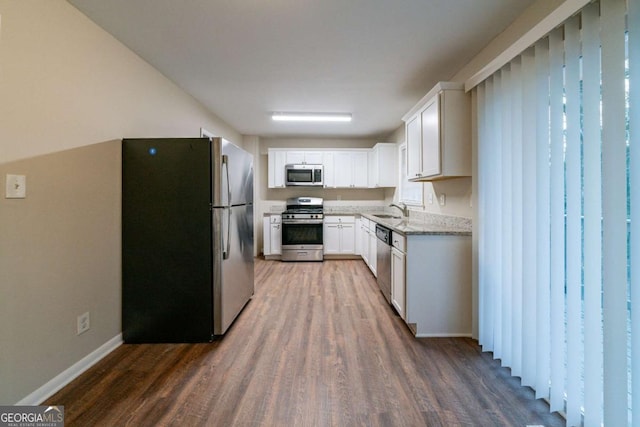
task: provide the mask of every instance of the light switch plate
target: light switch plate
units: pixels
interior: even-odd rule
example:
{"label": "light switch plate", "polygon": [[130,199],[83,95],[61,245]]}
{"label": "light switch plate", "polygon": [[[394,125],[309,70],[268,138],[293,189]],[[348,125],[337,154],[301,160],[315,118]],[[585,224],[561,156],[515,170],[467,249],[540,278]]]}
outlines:
{"label": "light switch plate", "polygon": [[22,198],[26,198],[26,175],[20,175],[6,174],[6,190],[5,197],[8,199]]}

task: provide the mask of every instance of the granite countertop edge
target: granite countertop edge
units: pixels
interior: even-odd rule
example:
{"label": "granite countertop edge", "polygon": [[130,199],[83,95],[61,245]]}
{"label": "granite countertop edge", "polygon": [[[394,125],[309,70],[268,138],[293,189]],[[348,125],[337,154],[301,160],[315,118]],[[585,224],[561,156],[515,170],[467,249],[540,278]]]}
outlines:
{"label": "granite countertop edge", "polygon": [[[354,207],[350,207],[343,209],[332,207],[324,211],[324,216],[338,216],[342,215],[355,216],[361,216],[367,218],[396,232],[406,235],[439,235],[472,236],[472,225],[470,219],[436,214],[417,214],[423,216],[424,220],[412,218],[381,218],[374,215],[393,213],[394,216],[400,213],[396,211],[385,211],[384,208],[366,207],[358,209]],[[276,214],[281,214],[274,209],[270,212],[265,212],[264,216]],[[414,215],[413,210],[411,215]]]}
{"label": "granite countertop edge", "polygon": [[333,210],[329,211],[325,211],[325,216],[354,215],[360,215],[404,235],[448,235],[471,236],[473,231],[467,218],[446,217],[445,223],[426,222],[417,220],[410,220],[399,218],[381,218],[374,215],[379,214],[389,214],[389,212],[380,211],[376,212],[361,212]]}

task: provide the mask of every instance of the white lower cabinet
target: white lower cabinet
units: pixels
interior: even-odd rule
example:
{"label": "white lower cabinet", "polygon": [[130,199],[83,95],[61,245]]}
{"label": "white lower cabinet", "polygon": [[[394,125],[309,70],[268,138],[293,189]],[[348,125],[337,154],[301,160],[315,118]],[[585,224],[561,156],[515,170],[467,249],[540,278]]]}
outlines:
{"label": "white lower cabinet", "polygon": [[363,260],[368,267],[369,263],[369,252],[370,254],[369,248],[370,242],[369,244],[370,239],[369,235],[370,233],[369,229],[370,219],[362,217],[360,223],[361,230],[360,235],[360,254]]}
{"label": "white lower cabinet", "polygon": [[472,309],[471,276],[471,236],[459,235],[406,235],[405,284],[405,321],[413,331],[417,337],[471,336],[472,328],[471,315]]}
{"label": "white lower cabinet", "polygon": [[374,276],[377,277],[377,239],[375,229],[376,222],[370,222],[369,239],[369,260],[368,265]]}
{"label": "white lower cabinet", "polygon": [[266,257],[279,258],[282,252],[281,249],[282,244],[281,215],[268,215],[263,218],[263,252]]}
{"label": "white lower cabinet", "polygon": [[[406,319],[405,300],[406,302],[406,284],[405,280],[406,268],[405,270],[406,255],[404,251],[394,246],[392,247],[391,258],[391,296],[392,304],[402,319]],[[395,233],[393,233],[393,239],[404,238],[404,236],[399,236]]]}
{"label": "white lower cabinet", "polygon": [[377,240],[375,230],[376,223],[366,218],[362,217],[360,222],[361,226],[360,240],[360,255],[375,277],[377,276],[376,266],[377,262],[376,258],[377,254]]}
{"label": "white lower cabinet", "polygon": [[329,215],[324,217],[323,242],[323,251],[325,255],[354,255],[356,252],[355,237],[356,239],[355,226],[355,216],[337,216]]}

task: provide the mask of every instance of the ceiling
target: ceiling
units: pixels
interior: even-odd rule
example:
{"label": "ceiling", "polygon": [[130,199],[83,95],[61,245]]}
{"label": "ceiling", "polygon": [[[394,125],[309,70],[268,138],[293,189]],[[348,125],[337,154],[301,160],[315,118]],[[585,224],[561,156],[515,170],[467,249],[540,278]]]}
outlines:
{"label": "ceiling", "polygon": [[[531,4],[532,0],[160,0],[67,0],[242,134],[269,137],[383,137],[402,125],[401,118],[437,81],[448,80]],[[294,124],[271,121],[269,113],[274,111],[327,112],[348,112],[354,114],[352,123],[316,124]]]}

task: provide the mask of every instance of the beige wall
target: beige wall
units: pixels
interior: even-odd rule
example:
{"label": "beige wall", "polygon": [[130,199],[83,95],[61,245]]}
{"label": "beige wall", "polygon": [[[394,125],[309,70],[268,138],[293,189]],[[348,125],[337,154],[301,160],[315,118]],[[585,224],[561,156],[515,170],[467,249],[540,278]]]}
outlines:
{"label": "beige wall", "polygon": [[[244,143],[239,134],[63,0],[0,0],[0,188],[3,194],[0,198],[0,404],[14,404],[120,333],[120,257],[120,139],[124,137],[199,136],[200,126],[239,144]],[[9,173],[27,175],[27,198],[19,200],[4,199],[5,175]],[[76,336],[76,316],[87,311],[91,312],[91,330]]]}
{"label": "beige wall", "polygon": [[[4,177],[8,172],[27,175],[27,199],[0,199],[0,289],[0,398],[2,405],[15,403],[104,343],[121,332],[120,312],[120,240],[120,172],[121,166],[120,141],[112,141],[0,165],[0,176]],[[76,336],[76,317],[88,310],[91,318],[91,329],[80,336]]]}

